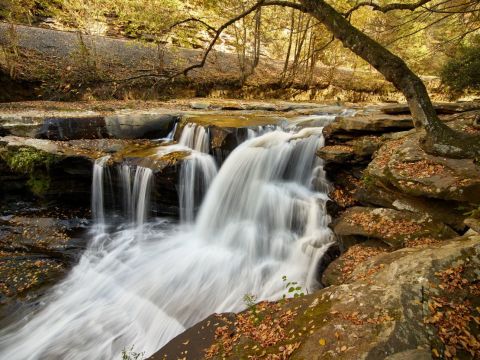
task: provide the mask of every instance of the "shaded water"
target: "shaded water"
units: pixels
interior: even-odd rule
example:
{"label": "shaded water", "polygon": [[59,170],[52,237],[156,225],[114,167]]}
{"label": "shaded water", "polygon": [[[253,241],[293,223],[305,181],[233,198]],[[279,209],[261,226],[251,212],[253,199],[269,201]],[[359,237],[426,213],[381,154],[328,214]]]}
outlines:
{"label": "shaded water", "polygon": [[[151,169],[141,168],[120,168],[124,191],[119,196],[131,219],[107,231],[108,216],[105,206],[105,187],[109,186],[105,170],[106,158],[96,162],[92,184],[92,205],[97,222],[91,233],[91,242],[78,264],[64,281],[45,297],[39,311],[0,333],[0,359],[119,359],[122,349],[133,346],[149,355],[185,329],[214,312],[242,310],[244,293],[253,293],[260,299],[277,299],[284,293],[282,279],[284,275],[310,289],[316,288],[316,264],[332,240],[325,208],[328,188],[320,161],[315,155],[316,148],[324,144],[320,128],[304,129],[298,132],[271,131],[257,137],[255,133],[249,133],[249,139],[234,150],[217,172],[204,140],[209,133],[197,130],[195,135],[184,138],[184,145],[195,149],[182,171],[180,194],[185,223],[177,224],[165,219],[148,219],[150,190],[152,178]],[[196,204],[203,198],[194,194],[208,189],[194,222]]]}

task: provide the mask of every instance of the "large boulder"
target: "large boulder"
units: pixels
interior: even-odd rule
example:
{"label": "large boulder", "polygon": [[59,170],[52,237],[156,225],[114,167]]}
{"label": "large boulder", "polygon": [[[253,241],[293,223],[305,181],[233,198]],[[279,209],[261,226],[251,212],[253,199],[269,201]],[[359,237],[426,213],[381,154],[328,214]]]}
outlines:
{"label": "large boulder", "polygon": [[[480,203],[480,165],[473,159],[453,159],[427,154],[420,146],[420,138],[423,134],[415,133],[405,137],[387,142],[382,146],[365,172],[366,177],[394,187],[402,192],[412,196],[420,196],[431,198],[477,204]],[[474,129],[470,122],[457,122],[457,127],[466,131],[476,132],[480,133],[480,131]]]}
{"label": "large boulder", "polygon": [[199,323],[174,339],[149,359],[154,360],[168,358],[244,359],[251,358],[280,359],[339,359],[350,360],[365,359],[414,360],[440,358],[474,359],[480,357],[480,349],[476,332],[478,321],[480,300],[479,295],[480,236],[453,239],[428,248],[412,248],[381,254],[363,262],[354,269],[351,281],[338,286],[331,286],[309,295],[277,302],[262,302],[238,314],[214,315]]}

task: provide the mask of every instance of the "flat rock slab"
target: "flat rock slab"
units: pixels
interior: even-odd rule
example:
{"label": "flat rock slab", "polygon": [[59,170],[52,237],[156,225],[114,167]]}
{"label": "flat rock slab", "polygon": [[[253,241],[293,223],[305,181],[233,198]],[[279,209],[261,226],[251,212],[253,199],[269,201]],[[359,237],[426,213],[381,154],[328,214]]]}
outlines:
{"label": "flat rock slab", "polygon": [[435,221],[428,216],[422,214],[383,208],[352,207],[346,210],[337,221],[334,226],[334,232],[341,238],[345,237],[374,238],[379,240],[394,248],[399,248],[404,246],[405,241],[424,238],[441,239],[445,239],[452,238],[458,235],[445,224]]}
{"label": "flat rock slab", "polygon": [[389,115],[377,113],[373,113],[371,114],[359,115],[348,117],[341,117],[343,116],[336,117],[335,121],[332,125],[336,131],[343,131],[348,132],[352,131],[375,132],[384,132],[391,130],[409,129],[413,128],[413,121],[411,115]]}
{"label": "flat rock slab", "polygon": [[[480,110],[480,102],[464,102],[450,103],[444,102],[446,103],[433,103],[434,107],[438,114],[452,114],[456,113],[476,110]],[[394,115],[403,114],[410,114],[410,110],[407,104],[387,104],[389,105],[380,106],[379,108],[383,113],[388,114]]]}

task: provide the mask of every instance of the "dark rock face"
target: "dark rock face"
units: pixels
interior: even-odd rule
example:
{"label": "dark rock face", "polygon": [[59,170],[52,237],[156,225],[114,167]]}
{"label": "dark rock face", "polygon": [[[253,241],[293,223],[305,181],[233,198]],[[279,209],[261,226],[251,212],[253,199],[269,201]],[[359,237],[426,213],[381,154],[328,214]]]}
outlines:
{"label": "dark rock face", "polygon": [[[67,271],[77,260],[86,244],[81,238],[89,221],[76,217],[80,214],[67,215],[68,211],[63,208],[63,214],[56,214],[64,219],[46,217],[42,217],[42,210],[32,208],[30,213],[25,215],[11,215],[0,217],[0,322],[3,326],[14,320],[18,316],[22,316],[23,311],[30,306],[34,306],[39,297],[43,295],[48,288],[63,277]],[[66,216],[76,216],[72,219],[67,219]]]}
{"label": "dark rock face", "polygon": [[209,129],[210,133],[210,143],[211,151],[219,163],[222,163],[231,152],[242,142],[247,138],[248,132],[248,128],[226,128],[213,126]]}
{"label": "dark rock face", "polygon": [[173,130],[175,123],[180,120],[180,115],[165,113],[160,113],[128,112],[130,113],[112,115],[105,117],[105,120],[107,131],[110,137],[121,139],[153,139],[164,138]]}
{"label": "dark rock face", "polygon": [[94,116],[90,117],[82,117],[56,118],[58,117],[50,118],[46,118],[42,126],[38,132],[37,137],[53,140],[63,140],[86,139],[93,139],[109,137],[104,117],[99,116]]}

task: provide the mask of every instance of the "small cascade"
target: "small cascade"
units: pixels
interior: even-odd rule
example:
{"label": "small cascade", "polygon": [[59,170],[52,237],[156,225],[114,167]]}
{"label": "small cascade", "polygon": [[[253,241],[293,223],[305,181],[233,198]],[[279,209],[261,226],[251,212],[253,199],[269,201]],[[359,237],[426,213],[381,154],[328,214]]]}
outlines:
{"label": "small cascade", "polygon": [[122,165],[118,167],[122,197],[123,199],[122,216],[128,219],[133,223],[140,225],[145,222],[150,206],[150,197],[153,174],[152,170],[148,168],[139,166],[135,167],[132,167],[128,165]]}
{"label": "small cascade", "polygon": [[213,157],[209,154],[209,143],[210,139],[208,129],[194,123],[189,123],[184,126],[179,142],[179,145],[187,147],[193,150],[191,154],[182,164],[180,173],[179,190],[180,220],[185,223],[192,223],[194,219],[197,209],[200,205],[213,179],[217,173],[217,166]]}
{"label": "small cascade", "polygon": [[99,224],[103,224],[105,220],[104,199],[104,178],[105,166],[111,156],[105,156],[100,158],[95,161],[93,169],[92,188],[92,198],[91,202],[92,206],[92,213],[95,223]]}
{"label": "small cascade", "polygon": [[198,125],[194,123],[187,123],[183,129],[181,136],[179,140],[179,144],[187,147],[199,152],[205,153],[209,153],[209,136],[208,129],[202,126]]}
{"label": "small cascade", "polygon": [[133,204],[132,214],[134,214],[134,218],[137,225],[142,225],[145,221],[148,214],[149,209],[150,205],[150,201],[151,185],[153,177],[153,173],[151,169],[139,166],[136,168],[131,198],[135,200]]}
{"label": "small cascade", "polygon": [[183,162],[180,173],[179,186],[179,190],[180,218],[183,223],[192,223],[197,209],[200,205],[217,172],[217,167],[214,158],[207,154],[194,152]]}
{"label": "small cascade", "polygon": [[178,122],[175,122],[174,126],[172,130],[167,136],[164,140],[169,141],[173,141],[175,136],[176,131],[178,126]]}

